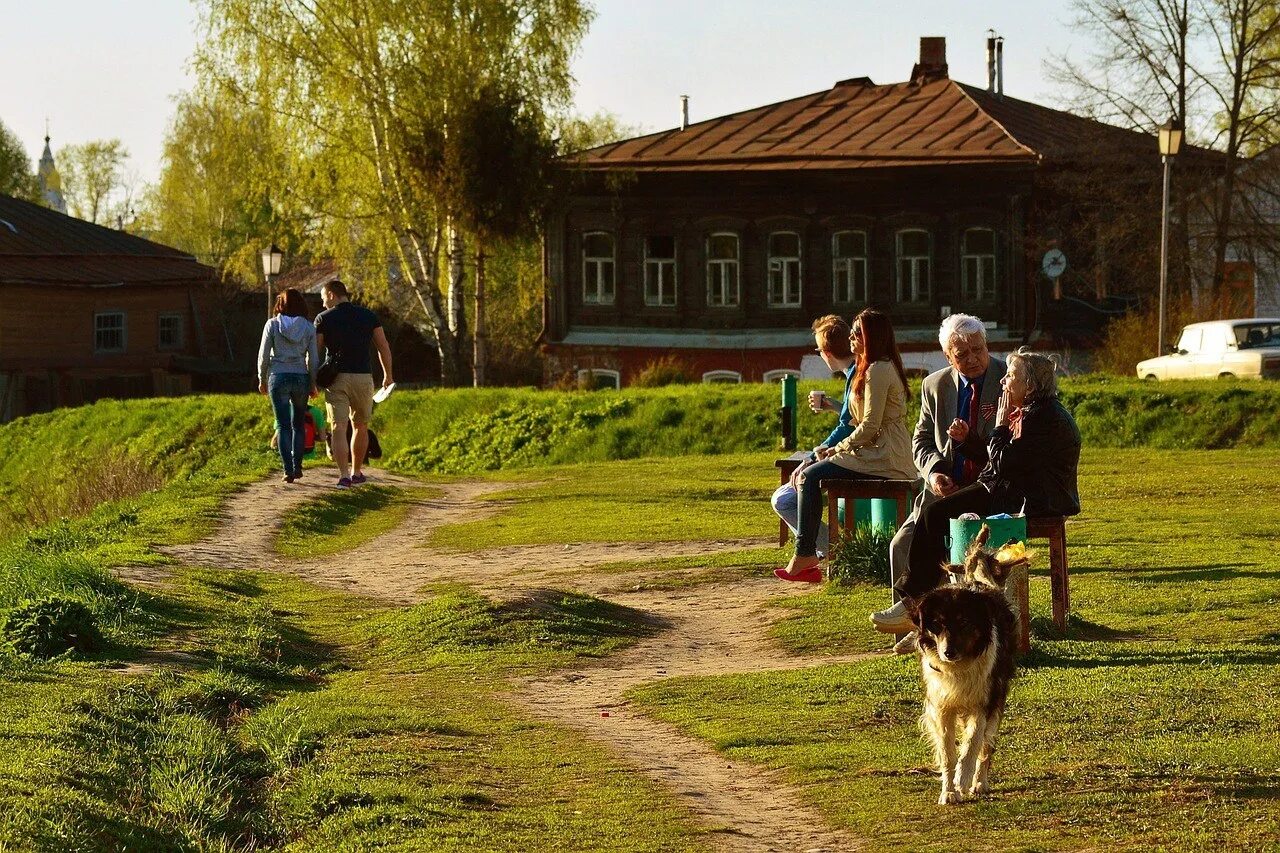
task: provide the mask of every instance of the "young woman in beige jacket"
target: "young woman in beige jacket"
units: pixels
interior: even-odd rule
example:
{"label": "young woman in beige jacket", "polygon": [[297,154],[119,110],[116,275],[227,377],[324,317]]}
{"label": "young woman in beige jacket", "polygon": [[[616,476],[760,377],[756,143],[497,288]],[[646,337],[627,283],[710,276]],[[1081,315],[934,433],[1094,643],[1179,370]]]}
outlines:
{"label": "young woman in beige jacket", "polygon": [[866,309],[855,318],[850,337],[851,348],[857,359],[857,369],[851,388],[854,404],[850,408],[855,427],[852,433],[833,447],[819,450],[817,460],[805,467],[797,477],[799,526],[795,555],[786,567],[774,571],[783,580],[818,583],[822,578],[816,548],[816,537],[824,506],[820,486],[822,479],[913,479],[917,478],[906,419],[908,390],[906,378],[888,315],[873,309]]}

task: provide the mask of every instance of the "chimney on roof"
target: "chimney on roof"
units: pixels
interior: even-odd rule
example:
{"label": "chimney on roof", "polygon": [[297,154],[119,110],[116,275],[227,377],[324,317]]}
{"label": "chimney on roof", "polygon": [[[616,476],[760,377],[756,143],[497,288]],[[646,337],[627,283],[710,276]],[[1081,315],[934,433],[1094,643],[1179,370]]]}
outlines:
{"label": "chimney on roof", "polygon": [[1003,37],[996,37],[996,95],[1003,98],[1003,45],[1004,41]]}
{"label": "chimney on roof", "polygon": [[996,60],[995,56],[996,44],[996,34],[994,29],[988,29],[986,42],[988,85],[988,92],[994,94],[996,87]]}
{"label": "chimney on roof", "polygon": [[948,77],[948,67],[946,59],[946,44],[945,37],[921,37],[919,62],[912,69],[911,82],[915,83]]}
{"label": "chimney on roof", "polygon": [[681,95],[681,122],[680,129],[683,130],[687,129],[689,124],[689,95]]}

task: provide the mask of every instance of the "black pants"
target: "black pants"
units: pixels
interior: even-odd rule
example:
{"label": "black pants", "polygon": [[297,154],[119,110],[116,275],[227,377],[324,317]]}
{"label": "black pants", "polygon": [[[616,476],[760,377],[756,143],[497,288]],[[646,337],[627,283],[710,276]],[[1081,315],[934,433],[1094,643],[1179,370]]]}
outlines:
{"label": "black pants", "polygon": [[950,520],[970,511],[984,517],[991,513],[993,504],[991,495],[984,486],[976,483],[930,503],[919,516],[909,548],[906,573],[895,582],[895,588],[904,598],[918,598],[944,583],[946,576],[941,567],[948,554],[946,542],[950,527]]}

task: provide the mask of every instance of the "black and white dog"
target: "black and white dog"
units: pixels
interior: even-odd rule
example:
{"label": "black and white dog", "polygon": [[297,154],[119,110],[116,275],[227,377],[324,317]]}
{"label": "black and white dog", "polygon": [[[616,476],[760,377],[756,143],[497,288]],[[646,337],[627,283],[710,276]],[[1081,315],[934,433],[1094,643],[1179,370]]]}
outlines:
{"label": "black and white dog", "polygon": [[959,584],[939,587],[908,605],[908,612],[917,629],[925,698],[920,727],[931,740],[941,777],[940,805],[974,798],[987,793],[990,765],[1014,667],[1015,617],[1001,589],[1016,561],[1003,561],[983,548],[990,533],[985,526],[966,556],[965,565],[945,567],[954,575],[964,575]]}

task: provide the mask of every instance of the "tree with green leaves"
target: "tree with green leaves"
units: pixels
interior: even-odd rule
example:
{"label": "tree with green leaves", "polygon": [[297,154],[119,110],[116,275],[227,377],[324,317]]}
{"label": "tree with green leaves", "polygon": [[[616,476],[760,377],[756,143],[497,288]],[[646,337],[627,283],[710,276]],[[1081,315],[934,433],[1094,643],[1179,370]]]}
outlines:
{"label": "tree with green leaves", "polygon": [[69,214],[97,224],[115,224],[124,219],[132,220],[133,192],[133,181],[126,168],[129,155],[120,139],[92,141],[64,146],[55,156]]}
{"label": "tree with green leaves", "polygon": [[[444,382],[458,385],[466,374],[468,338],[462,288],[463,212],[441,188],[440,176],[417,162],[431,142],[461,134],[476,91],[498,84],[541,124],[567,109],[571,91],[570,60],[592,17],[584,0],[250,0],[205,0],[202,16],[209,36],[198,52],[197,69],[202,86],[220,85],[250,108],[273,118],[266,132],[282,157],[282,172],[268,203],[309,212],[308,246],[313,256],[333,256],[346,268],[367,270],[366,281],[390,281],[412,292],[426,329],[438,344]],[[455,165],[461,156],[441,141],[436,148],[440,162]]]}
{"label": "tree with green leaves", "polygon": [[32,198],[35,193],[35,179],[31,169],[30,161],[22,144],[15,134],[0,121],[0,193],[26,199]]}

